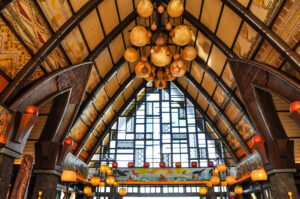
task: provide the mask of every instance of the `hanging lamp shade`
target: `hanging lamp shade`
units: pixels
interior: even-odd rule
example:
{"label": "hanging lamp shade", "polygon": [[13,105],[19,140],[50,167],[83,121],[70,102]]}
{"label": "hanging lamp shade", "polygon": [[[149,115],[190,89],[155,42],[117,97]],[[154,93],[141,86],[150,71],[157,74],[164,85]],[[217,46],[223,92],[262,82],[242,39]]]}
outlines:
{"label": "hanging lamp shade", "polygon": [[243,188],[241,186],[237,186],[234,188],[234,192],[238,195],[241,195],[243,192]]}
{"label": "hanging lamp shade", "polygon": [[109,185],[113,185],[115,182],[115,177],[113,176],[108,176],[106,179],[106,183]]}
{"label": "hanging lamp shade", "polygon": [[218,171],[221,173],[225,172],[227,168],[225,164],[218,164],[217,167]]}
{"label": "hanging lamp shade", "polygon": [[30,105],[26,107],[24,113],[26,114],[30,114],[37,115],[39,111],[39,110],[37,106]]}
{"label": "hanging lamp shade", "polygon": [[169,64],[172,60],[172,53],[171,55],[169,48],[167,46],[163,46],[161,47],[157,47],[155,48],[153,53],[151,53],[151,61],[154,65],[159,67],[163,67]]}
{"label": "hanging lamp shade", "polygon": [[91,194],[92,190],[92,188],[90,187],[84,187],[84,190],[83,191],[85,195],[87,195]]}
{"label": "hanging lamp shade", "polygon": [[171,36],[174,43],[180,46],[184,46],[190,43],[192,39],[192,33],[189,27],[185,25],[177,25],[171,32]]}
{"label": "hanging lamp shade", "polygon": [[75,182],[76,180],[76,173],[73,171],[64,170],[61,177],[61,181],[66,182]]}
{"label": "hanging lamp shade", "polygon": [[127,192],[126,188],[120,188],[119,190],[119,194],[122,196],[126,195],[127,193]]}
{"label": "hanging lamp shade", "polygon": [[151,66],[148,62],[144,62],[140,61],[136,64],[135,68],[135,72],[138,77],[142,77],[143,78],[149,76],[151,72]]}
{"label": "hanging lamp shade", "polygon": [[205,195],[207,192],[207,188],[205,187],[201,187],[199,188],[199,192],[201,195]]}
{"label": "hanging lamp shade", "polygon": [[207,187],[212,187],[214,185],[210,182],[212,181],[207,181],[206,184]]}
{"label": "hanging lamp shade", "polygon": [[227,176],[226,179],[226,181],[228,185],[232,185],[236,183],[236,178],[233,176]]}
{"label": "hanging lamp shade", "polygon": [[140,0],[140,1],[137,7],[137,12],[139,15],[140,16],[145,18],[151,16],[153,12],[153,5],[151,1],[149,0]]}
{"label": "hanging lamp shade", "polygon": [[170,65],[170,70],[171,74],[175,77],[180,77],[184,76],[184,75],[186,72],[186,65],[184,61],[180,60],[172,62],[171,67]]}
{"label": "hanging lamp shade", "polygon": [[168,4],[167,9],[167,13],[168,11],[169,16],[176,18],[176,17],[180,17],[183,13],[184,11],[184,7],[181,1],[179,0],[171,0]]}
{"label": "hanging lamp shade", "polygon": [[218,176],[211,176],[210,182],[214,185],[216,185],[220,184],[220,177]]}
{"label": "hanging lamp shade", "polygon": [[221,186],[222,186],[226,187],[227,185],[227,181],[221,181]]}
{"label": "hanging lamp shade", "polygon": [[104,187],[105,186],[105,182],[100,182],[99,185],[99,187]]}
{"label": "hanging lamp shade", "polygon": [[113,186],[116,187],[120,186],[119,185],[119,183],[118,182],[114,182]]}
{"label": "hanging lamp shade", "polygon": [[105,173],[107,173],[108,169],[109,171],[109,166],[107,165],[101,165],[100,168],[100,172]]}
{"label": "hanging lamp shade", "polygon": [[186,61],[191,61],[195,59],[197,55],[197,53],[196,49],[192,46],[186,46],[182,51],[181,56],[182,54],[183,59],[188,60]]}
{"label": "hanging lamp shade", "polygon": [[263,169],[259,169],[257,170],[253,170],[251,173],[251,177],[252,181],[264,181],[268,179],[268,177],[266,171]]}
{"label": "hanging lamp shade", "polygon": [[150,38],[148,36],[148,32],[146,28],[143,26],[137,26],[133,28],[130,33],[130,40],[132,44],[138,47],[140,47],[145,46],[148,42],[149,44]]}
{"label": "hanging lamp shade", "polygon": [[127,48],[124,53],[124,59],[129,62],[133,62],[137,61],[139,56],[138,52],[135,48],[129,47],[131,48]]}
{"label": "hanging lamp shade", "polygon": [[100,177],[96,176],[94,176],[93,178],[92,176],[90,183],[94,186],[98,186],[101,180]]}
{"label": "hanging lamp shade", "polygon": [[219,170],[216,168],[214,168],[212,172],[214,175],[218,175],[219,174]]}
{"label": "hanging lamp shade", "polygon": [[299,113],[300,109],[300,101],[294,101],[296,102],[292,102],[290,105],[290,112],[298,111]]}
{"label": "hanging lamp shade", "polygon": [[153,81],[155,76],[155,73],[151,72],[149,76],[144,78],[146,81]]}
{"label": "hanging lamp shade", "polygon": [[107,172],[107,175],[112,175],[113,173],[113,171],[110,167]]}
{"label": "hanging lamp shade", "polygon": [[114,161],[112,164],[113,169],[114,168],[117,168],[118,166],[118,162]]}
{"label": "hanging lamp shade", "polygon": [[165,80],[161,80],[159,78],[156,82],[155,80],[155,84],[156,88],[160,89],[164,89],[166,86],[167,85]]}

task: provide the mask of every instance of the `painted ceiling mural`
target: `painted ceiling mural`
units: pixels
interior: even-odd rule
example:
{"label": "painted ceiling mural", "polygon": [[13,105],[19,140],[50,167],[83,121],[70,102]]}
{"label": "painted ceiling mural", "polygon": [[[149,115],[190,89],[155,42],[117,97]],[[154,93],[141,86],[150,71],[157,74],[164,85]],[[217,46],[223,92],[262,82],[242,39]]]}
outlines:
{"label": "painted ceiling mural", "polygon": [[[94,64],[83,101],[90,100],[77,117],[76,121],[70,131],[70,136],[74,139],[75,143],[73,147],[74,151],[80,146],[84,146],[79,151],[78,157],[84,161],[107,127],[130,97],[142,83],[141,79],[134,77],[134,64],[124,63],[117,67],[125,49],[129,46],[128,35],[130,30],[137,24],[150,23],[138,17],[108,42],[94,59]],[[26,64],[70,17],[89,1],[86,0],[13,0],[6,8],[1,11],[0,20],[0,94],[7,84],[13,80]],[[248,24],[237,14],[220,0],[185,0],[186,11],[190,13],[214,34],[239,57],[255,60],[272,65],[279,70],[286,72],[299,79],[300,74],[292,68],[268,42],[264,41],[257,31]],[[104,0],[98,7],[93,9],[78,25],[63,38],[60,44],[52,51],[27,82],[27,84],[65,66],[83,62],[112,31],[126,19],[138,4],[139,0]],[[298,45],[300,37],[300,1],[292,0],[237,0],[244,6],[266,24],[299,54],[300,49]],[[232,100],[231,96],[196,62],[188,63],[188,72],[220,108],[239,133],[247,145],[251,148],[249,139],[256,133],[247,117]],[[239,99],[239,94],[229,67],[226,54],[200,31],[184,19],[184,23],[192,27],[194,35],[194,44],[203,63],[207,64],[229,88],[230,92],[235,94]],[[239,157],[244,157],[245,153],[232,131],[217,110],[198,90],[197,85],[192,84],[186,76],[177,80],[195,100],[215,124],[235,151]],[[182,20],[171,20],[175,24]],[[95,120],[94,129],[90,129]],[[111,72],[112,68],[116,72]],[[115,93],[120,93],[116,97]]]}

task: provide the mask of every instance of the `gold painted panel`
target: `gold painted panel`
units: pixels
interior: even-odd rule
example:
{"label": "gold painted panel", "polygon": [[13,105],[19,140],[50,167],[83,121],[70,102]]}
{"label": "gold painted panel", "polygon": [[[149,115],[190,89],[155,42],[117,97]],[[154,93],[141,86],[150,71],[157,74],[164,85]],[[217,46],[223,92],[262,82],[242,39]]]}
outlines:
{"label": "gold painted panel", "polygon": [[87,92],[91,93],[96,86],[100,81],[100,79],[94,65],[93,65],[90,75],[87,85],[86,90]]}
{"label": "gold painted panel", "polygon": [[112,119],[113,118],[115,114],[113,109],[111,106],[106,113],[105,113],[103,118],[104,122],[108,124]]}
{"label": "gold painted panel", "polygon": [[48,72],[51,72],[55,70],[57,70],[68,65],[68,63],[65,57],[59,47],[55,48],[42,64],[44,69]]}
{"label": "gold painted panel", "polygon": [[96,94],[95,98],[94,103],[97,109],[98,110],[100,111],[109,100],[109,99],[106,93],[105,88],[103,88]]}
{"label": "gold painted panel", "polygon": [[230,102],[226,107],[224,111],[225,113],[228,117],[232,123],[236,123],[239,118],[241,117],[241,113],[238,108],[234,105],[232,101],[230,101]]}
{"label": "gold painted panel", "polygon": [[96,126],[96,131],[94,131],[94,134],[98,137],[104,132],[106,127],[104,122],[103,121],[102,119],[98,124],[97,128]]}
{"label": "gold painted panel", "polygon": [[215,31],[220,13],[222,5],[222,2],[219,0],[211,0],[207,1],[208,0],[204,1],[202,14],[201,19],[200,21],[209,29],[213,32],[215,32]]}
{"label": "gold painted panel", "polygon": [[298,126],[297,125],[294,120],[289,117],[290,113],[291,112],[278,112],[278,117],[279,115],[280,120],[285,131],[287,136],[290,137],[299,137],[300,135],[300,130]]}
{"label": "gold painted panel", "polygon": [[228,133],[228,136],[227,134],[226,139],[229,144],[232,148],[234,150],[238,149],[239,147],[240,149],[240,145],[235,137],[230,133]]}
{"label": "gold painted panel", "polygon": [[202,0],[189,0],[187,1],[186,2],[185,9],[198,19],[199,15],[200,17],[200,13],[202,2]]}
{"label": "gold painted panel", "polygon": [[129,40],[130,36],[129,37],[130,33],[130,32],[136,25],[135,21],[133,20],[125,29],[124,27],[123,33],[126,46],[126,48],[130,47],[131,46],[130,39]]}
{"label": "gold painted panel", "polygon": [[223,73],[222,76],[223,81],[227,84],[228,87],[232,89],[233,88],[235,87],[235,81],[229,65],[229,63],[227,63]]}
{"label": "gold painted panel", "polygon": [[212,106],[209,106],[207,110],[207,114],[213,121],[217,116],[217,112],[215,110]]}
{"label": "gold painted panel", "polygon": [[77,121],[73,127],[70,134],[71,136],[74,140],[76,142],[80,141],[81,139],[85,134],[88,128],[83,122],[81,119]]}
{"label": "gold painted panel", "polygon": [[204,70],[201,67],[201,66],[194,61],[192,63],[191,72],[190,72],[194,79],[199,83],[201,82],[203,75]]}
{"label": "gold painted panel", "polygon": [[218,86],[217,87],[217,88],[214,94],[213,98],[216,103],[221,107],[222,107],[223,103],[224,105],[225,100],[227,97],[226,93],[224,93],[222,89]]}
{"label": "gold painted panel", "polygon": [[143,78],[138,77],[134,78],[134,79],[132,83],[134,88],[137,89],[141,84],[143,82]]}
{"label": "gold painted panel", "polygon": [[88,2],[88,0],[70,0],[72,6],[75,12],[77,12],[82,6]]}
{"label": "gold painted panel", "polygon": [[206,73],[205,72],[204,78],[202,84],[202,86],[210,96],[212,95],[214,90],[216,86],[216,84],[214,80]]}
{"label": "gold painted panel", "polygon": [[110,33],[119,23],[119,21],[115,4],[115,1],[109,0],[104,0],[98,7],[100,15],[106,35]]}
{"label": "gold painted panel", "polygon": [[208,105],[208,103],[206,99],[204,98],[203,97],[201,94],[199,94],[197,100],[197,102],[204,111],[205,111]]}
{"label": "gold painted panel", "polygon": [[120,84],[122,84],[129,78],[130,74],[128,63],[127,63],[123,64],[123,66],[118,70],[117,74]]}
{"label": "gold painted panel", "polygon": [[220,75],[225,64],[227,57],[223,54],[221,50],[219,49],[214,45],[213,45],[210,56],[208,61],[208,65],[215,71],[217,75]]}
{"label": "gold painted panel", "polygon": [[105,88],[107,93],[109,97],[112,97],[114,94],[119,88],[120,87],[119,84],[118,80],[116,75],[114,75],[114,76],[110,78],[106,84]]}
{"label": "gold painted panel", "polygon": [[132,0],[117,0],[118,8],[120,16],[121,21],[123,21],[132,11],[133,13],[133,4]]}
{"label": "gold painted panel", "polygon": [[193,98],[194,99],[196,99],[198,94],[198,90],[191,84],[188,84],[187,91]]}
{"label": "gold painted panel", "polygon": [[89,153],[91,151],[97,140],[97,139],[92,133],[91,135],[88,139],[85,145],[84,146],[84,147]]}
{"label": "gold painted panel", "polygon": [[131,96],[134,91],[133,84],[131,84],[126,88],[125,89],[123,93],[123,95],[126,101],[127,101],[130,96]]}
{"label": "gold painted panel", "polygon": [[180,83],[178,84],[182,84],[180,85],[185,89],[187,86],[189,82],[185,76],[177,78],[177,81]]}
{"label": "gold painted panel", "polygon": [[109,45],[114,63],[116,63],[123,57],[125,50],[123,41],[122,36],[122,34],[119,34],[114,40],[113,39]]}
{"label": "gold painted panel", "polygon": [[218,119],[217,124],[217,126],[222,133],[223,135],[227,135],[229,131],[228,127],[223,120],[224,119]]}
{"label": "gold painted panel", "polygon": [[254,135],[254,131],[250,125],[245,119],[244,117],[237,123],[236,128],[242,136],[244,140],[248,140],[250,137]]}
{"label": "gold painted panel", "polygon": [[109,53],[108,48],[105,48],[99,55],[95,60],[97,67],[101,77],[103,78],[110,70],[113,66],[113,64],[110,57]]}
{"label": "gold painted panel", "polygon": [[115,101],[113,105],[114,109],[118,112],[124,104],[125,103],[123,95],[120,95]]}
{"label": "gold painted panel", "polygon": [[91,126],[92,123],[96,118],[98,114],[97,115],[97,111],[94,107],[92,103],[84,110],[84,111],[81,116],[82,119],[85,123],[86,124],[89,126]]}
{"label": "gold painted panel", "polygon": [[203,59],[201,60],[207,61],[209,52],[210,50],[210,46],[211,48],[212,42],[205,36],[199,31],[198,32],[196,44],[196,47],[198,54],[199,57]]}
{"label": "gold painted panel", "polygon": [[276,9],[279,7],[282,0],[253,0],[251,5],[250,7],[250,11],[259,18],[263,22],[268,24],[275,13]]}
{"label": "gold painted panel", "polygon": [[282,111],[289,111],[290,109],[289,103],[286,102],[281,98],[273,94],[272,93],[272,97],[276,110],[279,111],[277,110]]}

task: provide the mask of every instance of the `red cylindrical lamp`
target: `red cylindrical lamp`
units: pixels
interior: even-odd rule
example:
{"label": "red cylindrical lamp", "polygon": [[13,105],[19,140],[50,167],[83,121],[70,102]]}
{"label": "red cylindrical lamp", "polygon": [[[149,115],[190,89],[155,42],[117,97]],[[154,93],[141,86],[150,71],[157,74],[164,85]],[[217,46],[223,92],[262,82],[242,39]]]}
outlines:
{"label": "red cylindrical lamp", "polygon": [[181,168],[181,162],[176,162],[175,164],[176,168]]}
{"label": "red cylindrical lamp", "polygon": [[191,165],[194,169],[195,168],[197,167],[197,162],[192,162]]}
{"label": "red cylindrical lamp", "polygon": [[24,113],[29,114],[37,115],[39,111],[38,107],[31,105],[30,105],[26,107]]}
{"label": "red cylindrical lamp", "polygon": [[128,162],[128,168],[134,168],[134,162]]}
{"label": "red cylindrical lamp", "polygon": [[144,162],[144,166],[145,168],[149,168],[150,167],[150,163],[148,162]]}
{"label": "red cylindrical lamp", "polygon": [[163,168],[167,165],[166,164],[165,162],[160,162],[160,167]]}
{"label": "red cylindrical lamp", "polygon": [[112,164],[113,169],[114,168],[117,168],[118,166],[118,164],[115,160]]}

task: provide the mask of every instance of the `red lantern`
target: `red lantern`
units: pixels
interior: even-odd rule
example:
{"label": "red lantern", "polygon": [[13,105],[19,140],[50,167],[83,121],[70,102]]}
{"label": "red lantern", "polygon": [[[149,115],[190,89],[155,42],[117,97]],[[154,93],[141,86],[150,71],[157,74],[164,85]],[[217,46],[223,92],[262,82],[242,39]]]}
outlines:
{"label": "red lantern", "polygon": [[161,162],[160,165],[160,167],[164,168],[166,165],[166,163],[165,162]]}
{"label": "red lantern", "polygon": [[149,168],[150,167],[150,163],[148,162],[144,162],[144,166],[145,168]]}
{"label": "red lantern", "polygon": [[30,106],[27,106],[24,112],[24,113],[28,114],[32,114],[37,115],[39,110],[38,111],[38,107],[32,105],[28,105]]}
{"label": "red lantern", "polygon": [[118,163],[116,161],[112,163],[112,167],[115,168],[119,167],[118,166]]}
{"label": "red lantern", "polygon": [[70,138],[66,138],[64,141],[64,144],[67,145],[72,145],[73,143],[73,142],[72,138],[68,137]]}
{"label": "red lantern", "polygon": [[231,195],[233,196],[230,196],[230,199],[235,199],[235,196]]}
{"label": "red lantern", "polygon": [[192,162],[191,165],[193,168],[197,167],[197,162]]}
{"label": "red lantern", "polygon": [[290,112],[299,111],[300,111],[300,101],[296,101],[290,104]]}
{"label": "red lantern", "polygon": [[208,161],[208,167],[213,167],[214,165],[213,161]]}
{"label": "red lantern", "polygon": [[128,162],[128,167],[130,168],[134,168],[134,163],[132,162]]}
{"label": "red lantern", "polygon": [[252,140],[253,144],[257,143],[261,143],[262,142],[262,138],[259,136],[253,136]]}
{"label": "red lantern", "polygon": [[181,163],[180,162],[176,162],[175,164],[176,168],[180,168],[181,167]]}

